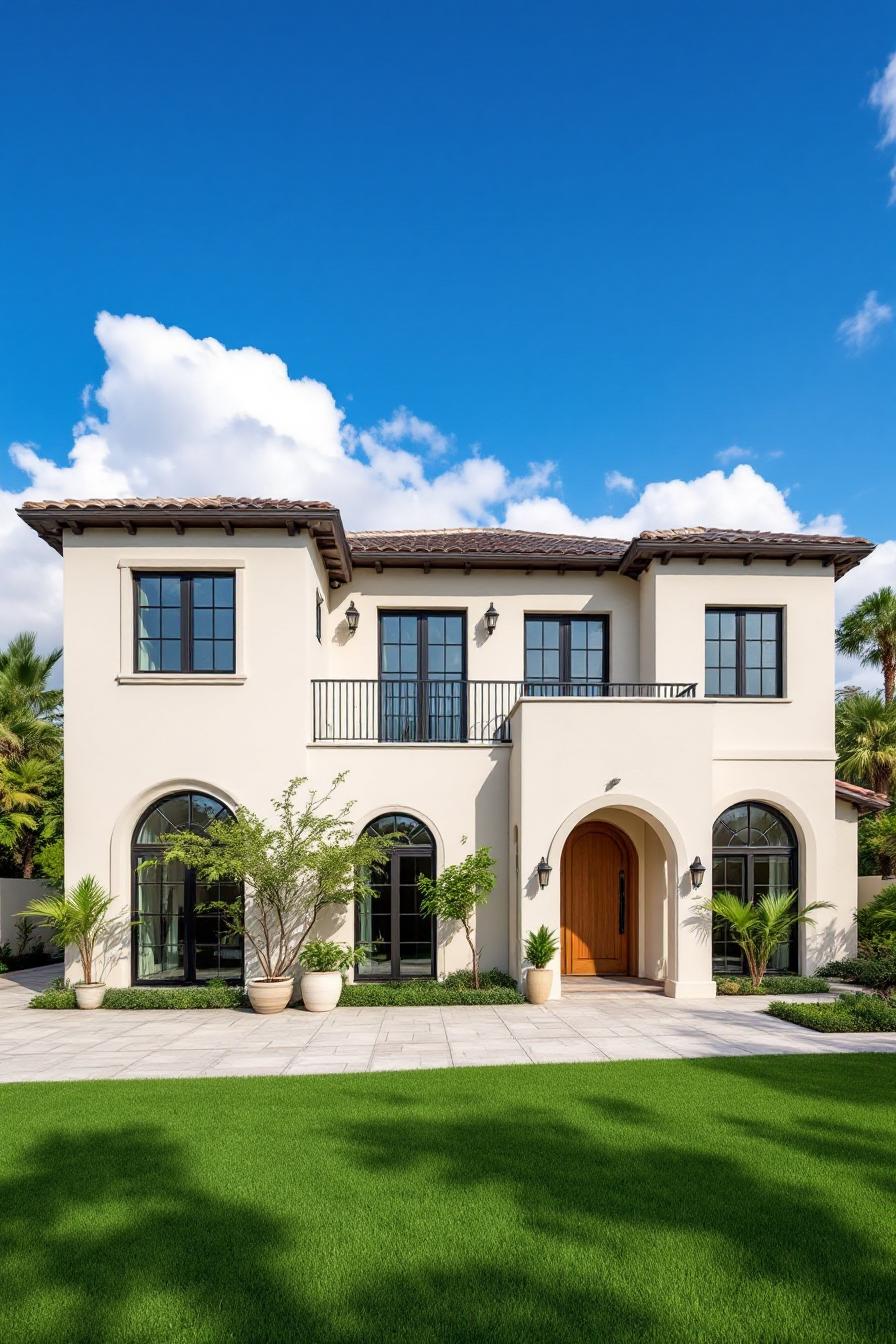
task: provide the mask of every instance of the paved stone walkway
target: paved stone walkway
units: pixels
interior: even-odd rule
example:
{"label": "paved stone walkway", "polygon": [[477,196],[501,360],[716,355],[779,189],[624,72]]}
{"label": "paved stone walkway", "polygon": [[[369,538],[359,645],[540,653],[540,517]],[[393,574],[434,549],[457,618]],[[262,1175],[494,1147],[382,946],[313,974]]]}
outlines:
{"label": "paved stone walkway", "polygon": [[889,1034],[846,1034],[826,1036],[767,1017],[759,1011],[770,1001],[764,998],[727,998],[698,1002],[675,1001],[653,992],[579,994],[544,1007],[342,1008],[323,1015],[296,1009],[265,1018],[248,1011],[38,1011],[27,1008],[31,994],[59,971],[43,971],[0,977],[0,1082],[51,1080],[335,1073],[540,1062],[600,1062],[608,1060],[780,1054],[896,1051],[896,1036]]}

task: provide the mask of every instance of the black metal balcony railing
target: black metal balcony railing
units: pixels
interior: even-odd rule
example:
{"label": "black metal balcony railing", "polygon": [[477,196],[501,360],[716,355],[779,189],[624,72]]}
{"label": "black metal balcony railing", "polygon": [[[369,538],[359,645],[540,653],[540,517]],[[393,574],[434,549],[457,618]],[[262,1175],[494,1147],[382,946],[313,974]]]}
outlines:
{"label": "black metal balcony railing", "polygon": [[697,683],[482,681],[441,678],[422,679],[393,677],[376,680],[313,680],[313,741],[427,742],[431,743],[510,742],[509,713],[520,696],[545,697],[680,699],[695,697]]}

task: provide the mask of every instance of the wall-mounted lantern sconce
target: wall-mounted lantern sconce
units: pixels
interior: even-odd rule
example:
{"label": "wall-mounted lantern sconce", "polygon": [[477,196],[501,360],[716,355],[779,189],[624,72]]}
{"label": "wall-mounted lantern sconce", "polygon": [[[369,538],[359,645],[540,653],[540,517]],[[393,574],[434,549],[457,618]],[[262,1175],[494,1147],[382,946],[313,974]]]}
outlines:
{"label": "wall-mounted lantern sconce", "polygon": [[690,865],[690,871],[692,884],[692,888],[696,890],[702,885],[705,872],[705,867],[702,863],[698,855]]}
{"label": "wall-mounted lantern sconce", "polygon": [[358,628],[360,613],[352,600],[345,614],[346,622],[348,627],[349,635],[353,636]]}
{"label": "wall-mounted lantern sconce", "polygon": [[545,889],[548,885],[552,869],[550,865],[543,856],[537,867],[538,881],[541,889]]}
{"label": "wall-mounted lantern sconce", "polygon": [[490,637],[494,632],[497,625],[499,614],[492,602],[486,611],[484,617],[487,634]]}

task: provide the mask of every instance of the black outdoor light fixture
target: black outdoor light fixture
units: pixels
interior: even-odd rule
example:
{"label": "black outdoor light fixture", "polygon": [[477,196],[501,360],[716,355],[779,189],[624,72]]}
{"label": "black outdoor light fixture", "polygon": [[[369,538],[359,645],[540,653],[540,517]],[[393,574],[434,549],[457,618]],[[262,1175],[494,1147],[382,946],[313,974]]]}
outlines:
{"label": "black outdoor light fixture", "polygon": [[358,627],[360,613],[352,600],[346,611],[345,616],[350,636],[354,634]]}
{"label": "black outdoor light fixture", "polygon": [[495,631],[499,616],[499,614],[492,601],[489,607],[486,611],[484,617],[488,637],[491,636]]}
{"label": "black outdoor light fixture", "polygon": [[552,870],[551,866],[543,856],[537,867],[538,881],[541,889],[545,889],[548,884]]}
{"label": "black outdoor light fixture", "polygon": [[703,865],[699,856],[697,856],[690,865],[690,870],[693,889],[698,889],[702,884],[705,872],[705,866]]}

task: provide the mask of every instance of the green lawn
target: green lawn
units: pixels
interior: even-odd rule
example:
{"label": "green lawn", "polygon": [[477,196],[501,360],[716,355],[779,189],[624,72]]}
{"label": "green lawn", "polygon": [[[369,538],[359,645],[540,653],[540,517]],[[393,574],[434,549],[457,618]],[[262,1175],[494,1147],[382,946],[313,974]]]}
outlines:
{"label": "green lawn", "polygon": [[3,1337],[13,1344],[168,1344],[169,1340],[258,1342],[463,1341],[680,1341],[688,1344],[880,1341],[896,1338],[893,1286],[896,1269],[896,1056],[856,1055],[496,1068],[336,1077],[9,1085],[0,1088],[0,1275]]}

